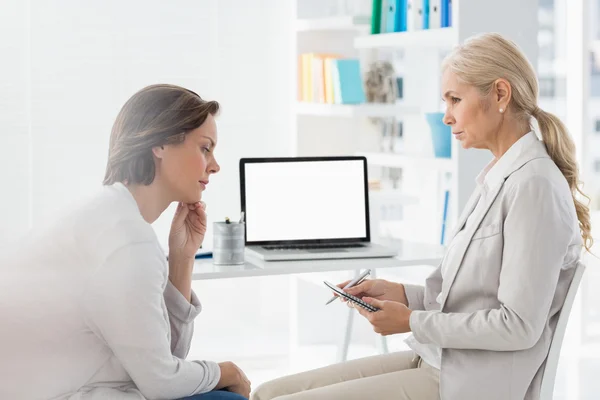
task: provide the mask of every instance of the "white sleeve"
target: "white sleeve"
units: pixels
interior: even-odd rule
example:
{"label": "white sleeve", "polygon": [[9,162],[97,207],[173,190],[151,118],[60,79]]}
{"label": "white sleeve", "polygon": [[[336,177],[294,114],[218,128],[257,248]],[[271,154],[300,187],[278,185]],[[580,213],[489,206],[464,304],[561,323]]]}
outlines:
{"label": "white sleeve", "polygon": [[201,304],[195,293],[191,291],[191,301],[190,303],[172,283],[168,280],[164,293],[164,297],[169,316],[170,327],[171,331],[171,351],[174,356],[185,359],[190,349],[194,328],[194,320],[201,311]]}
{"label": "white sleeve", "polygon": [[179,398],[210,391],[215,387],[220,378],[220,368],[216,363],[207,361],[187,361],[173,355],[169,338],[170,326],[164,299],[164,283],[167,278],[164,256],[152,242],[143,242],[124,246],[113,252],[92,276],[84,296],[83,308],[89,326],[112,350],[143,395],[149,399]]}

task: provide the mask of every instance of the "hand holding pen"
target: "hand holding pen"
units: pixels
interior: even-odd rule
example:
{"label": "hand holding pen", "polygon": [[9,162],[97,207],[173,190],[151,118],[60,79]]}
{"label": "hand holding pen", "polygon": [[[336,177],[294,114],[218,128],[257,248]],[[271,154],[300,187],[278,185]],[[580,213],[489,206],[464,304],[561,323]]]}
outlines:
{"label": "hand holding pen", "polygon": [[[337,286],[341,288],[342,289],[348,289],[363,282],[366,278],[371,272],[371,271],[372,270],[368,269],[367,270],[354,279],[346,283],[346,282],[343,283]],[[339,296],[335,295],[325,304],[327,305],[329,304],[339,297]]]}

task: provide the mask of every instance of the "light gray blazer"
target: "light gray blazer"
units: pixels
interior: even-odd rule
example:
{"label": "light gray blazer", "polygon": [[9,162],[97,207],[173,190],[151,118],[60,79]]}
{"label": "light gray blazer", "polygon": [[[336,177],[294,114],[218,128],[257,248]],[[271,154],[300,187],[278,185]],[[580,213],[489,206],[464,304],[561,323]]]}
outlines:
{"label": "light gray blazer", "polygon": [[[566,179],[548,155],[544,143],[536,140],[525,149],[507,171],[502,182],[489,189],[484,211],[466,230],[467,240],[457,246],[457,256],[448,262],[447,279],[442,279],[440,266],[429,276],[424,286],[405,285],[412,314],[409,322],[415,338],[422,343],[434,343],[442,348],[440,390],[441,400],[538,400],[543,369],[557,320],[581,252],[582,241],[573,200]],[[479,199],[479,189],[475,190],[458,221],[457,232],[461,229]],[[435,300],[441,291],[441,303]]]}

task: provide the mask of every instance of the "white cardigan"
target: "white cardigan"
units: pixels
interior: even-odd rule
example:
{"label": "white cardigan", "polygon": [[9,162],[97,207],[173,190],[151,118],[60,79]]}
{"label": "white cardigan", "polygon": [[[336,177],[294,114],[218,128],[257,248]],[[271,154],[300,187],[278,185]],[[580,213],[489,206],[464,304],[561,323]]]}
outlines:
{"label": "white cardigan", "polygon": [[193,321],[202,308],[194,293],[191,305],[168,280],[168,264],[151,225],[144,221],[130,192],[121,183],[103,188],[99,194],[70,212],[51,228],[40,233],[17,253],[19,257],[2,266],[0,282],[0,313],[2,320],[0,334],[0,399],[175,399],[212,390],[220,379],[220,368],[215,362],[185,360],[193,332]]}

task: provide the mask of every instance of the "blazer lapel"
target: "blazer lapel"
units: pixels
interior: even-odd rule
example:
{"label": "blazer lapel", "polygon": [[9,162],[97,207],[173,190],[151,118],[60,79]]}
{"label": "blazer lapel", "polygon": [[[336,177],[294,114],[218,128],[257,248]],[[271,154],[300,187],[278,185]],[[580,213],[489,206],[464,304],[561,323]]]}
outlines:
{"label": "blazer lapel", "polygon": [[461,214],[457,224],[455,228],[454,228],[450,237],[451,239],[455,237],[457,233],[461,231],[465,224],[468,217],[474,209],[478,201],[481,194],[481,189],[480,185],[477,185],[473,193],[467,202]]}
{"label": "blazer lapel", "polygon": [[[505,180],[503,180],[494,187],[490,189],[486,197],[483,201],[485,202],[481,211],[476,215],[474,215],[475,220],[469,226],[465,232],[465,236],[460,242],[456,244],[457,247],[451,260],[447,260],[451,263],[447,267],[447,269],[442,284],[442,290],[441,307],[442,311],[448,296],[449,291],[459,270],[466,252],[470,244],[472,238],[500,191],[503,186]],[[463,216],[465,221],[462,222],[456,233],[464,226],[466,220],[475,207],[476,201],[465,218],[463,214]],[[475,199],[479,199],[479,194]],[[480,193],[480,189],[476,191]]]}

